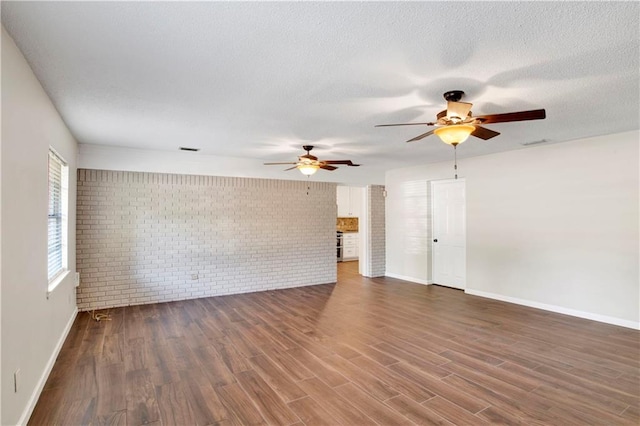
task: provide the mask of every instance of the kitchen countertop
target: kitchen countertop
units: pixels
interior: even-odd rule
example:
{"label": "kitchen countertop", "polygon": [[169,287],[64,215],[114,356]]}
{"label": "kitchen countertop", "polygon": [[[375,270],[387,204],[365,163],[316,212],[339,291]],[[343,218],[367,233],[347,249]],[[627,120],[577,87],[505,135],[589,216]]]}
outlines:
{"label": "kitchen countertop", "polygon": [[337,231],[348,232],[358,232],[359,227],[358,218],[356,217],[352,217],[346,218],[342,217],[338,217],[336,223]]}

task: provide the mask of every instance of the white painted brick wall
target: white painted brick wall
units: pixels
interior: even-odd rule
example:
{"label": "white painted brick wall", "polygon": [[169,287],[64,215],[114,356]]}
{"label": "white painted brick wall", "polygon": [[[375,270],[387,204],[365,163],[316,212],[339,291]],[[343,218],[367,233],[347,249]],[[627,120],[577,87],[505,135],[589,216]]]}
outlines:
{"label": "white painted brick wall", "polygon": [[307,196],[307,182],[259,179],[93,170],[80,169],[78,173],[77,216],[77,269],[81,276],[81,284],[77,293],[78,308],[83,310],[151,303],[336,282],[335,237],[335,217],[336,195],[335,184],[310,181],[310,190]]}
{"label": "white painted brick wall", "polygon": [[385,200],[384,193],[385,187],[378,185],[372,185],[365,188],[368,192],[368,205],[365,214],[369,215],[368,223],[370,228],[368,234],[368,244],[370,248],[369,253],[370,277],[377,277],[385,275],[386,262],[385,239]]}

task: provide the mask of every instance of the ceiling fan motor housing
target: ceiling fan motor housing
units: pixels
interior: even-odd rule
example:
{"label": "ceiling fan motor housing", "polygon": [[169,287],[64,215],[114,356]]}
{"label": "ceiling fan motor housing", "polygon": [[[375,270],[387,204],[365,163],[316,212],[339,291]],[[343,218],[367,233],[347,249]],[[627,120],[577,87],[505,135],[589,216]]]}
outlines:
{"label": "ceiling fan motor housing", "polygon": [[459,102],[462,98],[464,94],[464,91],[460,90],[454,90],[443,93],[443,96],[446,101]]}

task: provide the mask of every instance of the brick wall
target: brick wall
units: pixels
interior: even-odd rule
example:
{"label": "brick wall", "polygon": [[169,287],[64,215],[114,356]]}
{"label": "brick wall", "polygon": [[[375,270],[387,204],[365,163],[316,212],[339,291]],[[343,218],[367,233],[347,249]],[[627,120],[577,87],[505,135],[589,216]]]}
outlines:
{"label": "brick wall", "polygon": [[82,310],[150,303],[336,282],[335,236],[336,198],[335,184],[311,182],[308,196],[307,182],[257,179],[92,170],[79,169],[78,174],[77,217],[77,270],[82,278],[77,294],[78,308]]}
{"label": "brick wall", "polygon": [[378,185],[372,185],[365,188],[368,192],[368,205],[363,214],[368,214],[369,218],[368,222],[369,226],[368,239],[367,243],[369,247],[369,270],[366,275],[372,277],[385,276],[385,270],[386,255],[385,246],[385,198],[384,193],[385,187]]}

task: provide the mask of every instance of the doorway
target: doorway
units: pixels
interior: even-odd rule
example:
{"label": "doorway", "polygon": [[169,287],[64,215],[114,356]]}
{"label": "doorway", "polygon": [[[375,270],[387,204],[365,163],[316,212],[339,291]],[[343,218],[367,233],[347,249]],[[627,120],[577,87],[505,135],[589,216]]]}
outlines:
{"label": "doorway", "polygon": [[465,196],[466,188],[464,178],[455,180],[431,181],[432,230],[432,280],[434,284],[460,289],[465,289],[466,285],[466,207]]}

